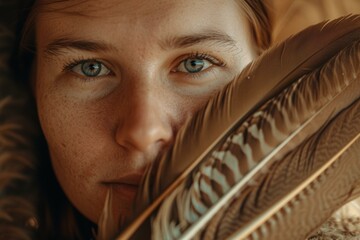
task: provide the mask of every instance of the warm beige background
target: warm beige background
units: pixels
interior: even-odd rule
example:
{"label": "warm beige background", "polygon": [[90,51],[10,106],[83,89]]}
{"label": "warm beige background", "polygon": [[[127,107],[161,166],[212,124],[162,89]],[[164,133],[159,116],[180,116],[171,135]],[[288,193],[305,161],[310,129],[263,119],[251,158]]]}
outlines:
{"label": "warm beige background", "polygon": [[273,27],[272,39],[274,43],[285,39],[290,35],[299,31],[310,25],[315,24],[324,20],[332,19],[353,13],[356,14],[360,14],[360,0],[264,0],[268,6],[271,18],[273,22]]}

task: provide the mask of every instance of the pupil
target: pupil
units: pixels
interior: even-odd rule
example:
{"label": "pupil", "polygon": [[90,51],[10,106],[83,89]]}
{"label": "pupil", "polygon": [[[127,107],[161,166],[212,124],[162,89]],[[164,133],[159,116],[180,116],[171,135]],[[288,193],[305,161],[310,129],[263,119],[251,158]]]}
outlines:
{"label": "pupil", "polygon": [[193,73],[199,72],[203,69],[204,65],[204,61],[200,59],[187,59],[185,63],[185,67],[188,72]]}
{"label": "pupil", "polygon": [[94,77],[98,75],[101,71],[101,64],[93,61],[94,62],[87,62],[83,63],[82,68],[82,72],[87,76]]}

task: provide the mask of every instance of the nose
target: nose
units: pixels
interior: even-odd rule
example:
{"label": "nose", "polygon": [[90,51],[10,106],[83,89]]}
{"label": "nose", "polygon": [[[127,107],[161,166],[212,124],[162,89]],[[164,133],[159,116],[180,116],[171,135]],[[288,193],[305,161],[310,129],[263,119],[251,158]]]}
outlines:
{"label": "nose", "polygon": [[165,103],[151,93],[145,91],[140,94],[132,94],[125,106],[126,110],[122,111],[116,132],[116,140],[119,145],[129,150],[142,152],[156,154],[171,142],[173,137],[173,130],[171,126],[170,118],[167,113]]}

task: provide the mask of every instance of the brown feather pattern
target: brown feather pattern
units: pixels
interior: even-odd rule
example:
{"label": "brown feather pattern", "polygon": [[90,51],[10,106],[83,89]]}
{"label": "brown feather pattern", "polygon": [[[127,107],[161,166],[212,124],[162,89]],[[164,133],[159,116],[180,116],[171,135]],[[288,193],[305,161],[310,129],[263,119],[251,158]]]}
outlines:
{"label": "brown feather pattern", "polygon": [[139,196],[139,202],[146,206],[148,202],[160,195],[175,179],[181,179],[180,175],[187,176],[198,163],[208,155],[226,134],[230,132],[243,119],[253,111],[261,106],[267,100],[274,96],[292,81],[320,66],[327,60],[348,44],[360,36],[360,21],[359,16],[343,17],[338,20],[313,26],[276,47],[272,48],[251,64],[225,89],[209,102],[207,106],[194,117],[178,134],[173,148],[158,161],[153,164]]}
{"label": "brown feather pattern", "polygon": [[[345,203],[360,195],[359,178],[360,167],[359,163],[360,149],[360,98],[343,112],[324,129],[313,136],[302,144],[282,160],[272,166],[268,176],[262,175],[258,184],[264,185],[261,192],[249,191],[246,202],[236,199],[225,212],[221,212],[224,222],[219,222],[217,229],[219,230],[217,238],[222,239],[232,234],[232,239],[304,239],[325,221],[334,211]],[[292,196],[285,198],[282,193],[293,192]],[[259,194],[269,196],[263,199]],[[231,214],[236,218],[227,219]],[[241,208],[245,211],[235,211]],[[229,215],[227,211],[234,212]],[[238,232],[232,233],[239,228]],[[340,178],[337,176],[347,176]]]}
{"label": "brown feather pattern", "polygon": [[0,239],[30,239],[33,234],[29,221],[35,217],[36,213],[34,201],[35,192],[29,195],[26,189],[34,183],[31,176],[34,171],[35,156],[31,153],[34,153],[33,144],[28,140],[33,138],[34,131],[27,128],[28,126],[22,118],[14,113],[20,110],[24,105],[23,100],[17,100],[7,97],[0,100],[0,191],[0,196],[3,196],[0,200]]}
{"label": "brown feather pattern", "polygon": [[[152,223],[153,239],[171,239],[179,237],[184,231],[218,203],[219,199],[242,180],[234,202],[229,206],[230,197],[222,207],[227,207],[211,217],[212,221],[205,232],[194,231],[197,237],[215,238],[228,236],[259,212],[257,208],[260,200],[271,202],[273,192],[264,192],[273,176],[269,172],[284,156],[317,131],[332,117],[359,97],[360,90],[359,75],[359,47],[357,43],[325,64],[333,55],[360,37],[360,21],[357,15],[310,28],[269,51],[243,71],[241,75],[208,104],[179,135],[173,149],[163,158],[154,164],[147,177],[141,197],[145,199],[153,194],[154,199],[174,179],[180,179],[174,187],[164,194],[168,197],[162,204],[158,213]],[[276,179],[286,178],[286,172],[282,171]],[[305,44],[311,41],[315,33],[316,44]],[[202,221],[200,229],[208,225],[207,221]],[[199,133],[194,137],[191,133],[196,129]],[[190,176],[186,181],[178,175]],[[281,188],[275,190],[277,196],[277,191],[287,192]],[[251,216],[246,221],[238,216],[244,217]],[[120,238],[128,238],[126,232]],[[256,202],[255,207],[247,203]],[[299,151],[301,156],[305,156],[303,151]],[[243,216],[242,211],[250,212]],[[312,164],[306,163],[307,169]],[[259,89],[260,82],[263,87]],[[347,65],[341,64],[345,61]]]}
{"label": "brown feather pattern", "polygon": [[[189,182],[182,184],[179,190],[173,193],[176,197],[166,199],[153,222],[153,234],[154,240],[164,236],[168,239],[174,239],[179,237],[182,231],[195,222],[211,207],[218,203],[220,197],[227,193],[231,188],[255,167],[261,166],[261,173],[265,172],[264,178],[273,178],[273,172],[266,170],[269,163],[259,164],[260,160],[269,155],[278,145],[286,140],[287,147],[278,152],[274,160],[281,158],[283,154],[288,152],[292,147],[303,141],[316,130],[323,125],[325,121],[359,96],[360,90],[359,72],[360,66],[359,54],[360,50],[358,42],[342,52],[328,63],[321,69],[303,77],[268,102],[246,121],[218,150],[214,151],[209,160],[202,164],[191,181],[190,187]],[[268,189],[264,182],[259,181],[254,174],[249,178],[252,182],[242,185],[247,191],[255,184],[252,201],[256,201],[256,206],[266,206],[261,200],[266,202],[267,198],[273,199],[273,195],[267,193],[264,189]],[[314,162],[310,154],[316,151],[308,148],[302,155],[297,164],[304,164],[311,169],[310,164],[321,164],[321,160]],[[298,180],[308,175],[303,172],[287,170],[278,175],[286,177],[288,173],[298,173],[295,179]],[[287,137],[297,129],[301,126],[301,134],[297,133],[297,139],[288,141]],[[285,192],[280,181],[276,186],[281,186],[274,190],[276,197]],[[242,162],[247,162],[248,168],[242,172],[237,166]],[[252,208],[247,205],[243,206],[244,211],[257,212],[260,208]],[[295,185],[285,177],[283,184],[288,183],[288,192]],[[223,225],[231,225],[231,220],[225,224],[223,218],[217,224],[221,230]],[[239,199],[249,201],[249,195],[245,194]],[[163,217],[177,209],[175,216]],[[242,192],[238,187],[236,195],[241,196]],[[304,122],[309,122],[310,126],[305,126]],[[205,238],[210,238],[211,234],[207,234]],[[165,235],[173,232],[175,235]],[[345,61],[347,68],[343,67]],[[237,151],[232,150],[237,147]],[[223,235],[219,239],[224,239]]]}

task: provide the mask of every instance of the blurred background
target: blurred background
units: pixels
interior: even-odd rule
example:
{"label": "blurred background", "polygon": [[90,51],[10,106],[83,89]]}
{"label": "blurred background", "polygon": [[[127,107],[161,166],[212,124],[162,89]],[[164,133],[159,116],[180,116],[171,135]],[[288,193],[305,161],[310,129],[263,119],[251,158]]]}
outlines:
{"label": "blurred background", "polygon": [[315,24],[328,19],[334,19],[344,15],[355,14],[360,14],[360,0],[263,0],[268,8],[270,17],[273,23],[272,39],[274,43],[284,40],[289,36],[307,27],[307,26]]}

